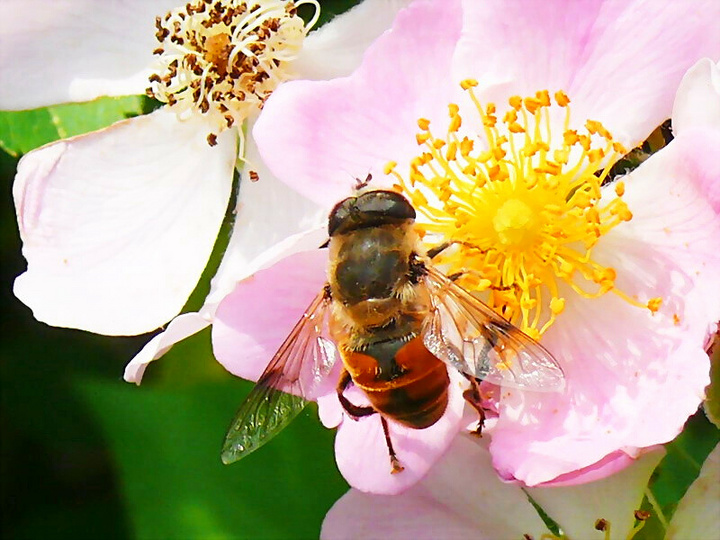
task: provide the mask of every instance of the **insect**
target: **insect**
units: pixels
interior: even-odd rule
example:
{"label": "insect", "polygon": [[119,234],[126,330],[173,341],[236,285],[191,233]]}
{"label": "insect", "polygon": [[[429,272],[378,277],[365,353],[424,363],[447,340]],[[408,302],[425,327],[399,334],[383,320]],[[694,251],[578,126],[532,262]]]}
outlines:
{"label": "insect", "polygon": [[[442,417],[448,404],[449,369],[459,370],[471,383],[463,397],[480,413],[479,431],[484,417],[477,384],[480,380],[533,390],[562,390],[564,383],[563,371],[549,352],[437,269],[422,250],[414,228],[415,210],[404,196],[393,191],[373,190],[340,201],[329,214],[329,255],[328,282],[317,295],[270,362],[234,418],[223,445],[222,461],[230,464],[260,447],[288,424],[317,393],[319,385],[334,367],[337,349],[343,364],[337,388],[338,399],[348,415],[356,420],[373,414],[380,414],[393,473],[403,469],[390,440],[388,420],[416,429],[428,428]],[[351,384],[363,391],[371,405],[356,406],[344,394]]]}

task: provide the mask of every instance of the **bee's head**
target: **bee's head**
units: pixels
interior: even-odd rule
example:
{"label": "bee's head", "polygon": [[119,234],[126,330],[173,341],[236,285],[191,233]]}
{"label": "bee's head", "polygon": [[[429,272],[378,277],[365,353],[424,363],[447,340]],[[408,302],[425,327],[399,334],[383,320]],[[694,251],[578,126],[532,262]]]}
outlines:
{"label": "bee's head", "polygon": [[347,198],[337,203],[329,214],[328,229],[329,236],[344,234],[357,229],[379,226],[389,224],[397,224],[416,219],[416,213],[409,201],[402,195],[392,191],[376,190],[366,192],[360,195]]}

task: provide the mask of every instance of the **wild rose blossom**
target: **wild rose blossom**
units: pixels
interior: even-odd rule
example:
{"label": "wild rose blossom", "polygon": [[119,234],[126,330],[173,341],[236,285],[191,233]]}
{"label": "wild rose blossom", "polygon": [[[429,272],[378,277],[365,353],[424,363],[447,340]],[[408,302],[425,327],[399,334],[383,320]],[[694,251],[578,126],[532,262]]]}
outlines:
{"label": "wild rose blossom", "polygon": [[[701,401],[708,378],[708,358],[703,348],[720,315],[720,279],[717,275],[720,223],[706,195],[716,178],[717,139],[684,129],[670,145],[620,181],[607,184],[608,166],[670,116],[675,93],[685,71],[701,56],[720,57],[720,39],[711,22],[718,14],[719,5],[708,1],[691,13],[672,3],[597,1],[589,3],[461,2],[417,1],[400,14],[393,28],[369,49],[362,64],[350,77],[329,81],[287,83],[272,96],[253,132],[265,162],[279,178],[326,209],[351,192],[354,179],[372,174],[375,188],[403,183],[418,208],[424,230],[451,238],[459,207],[469,209],[458,224],[479,223],[462,232],[492,231],[501,241],[492,258],[476,234],[468,243],[477,249],[443,261],[460,267],[486,256],[480,279],[468,285],[543,343],[561,363],[567,376],[567,391],[561,394],[503,390],[488,399],[499,416],[491,430],[493,465],[502,477],[530,485],[584,482],[606,476],[626,466],[649,448],[674,438]],[[319,251],[298,254],[240,284],[220,305],[212,337],[217,358],[233,373],[255,379],[325,279],[326,257]],[[385,444],[377,417],[355,421],[344,417],[333,394],[319,400],[324,423],[339,426],[335,449],[341,473],[358,490],[397,494],[422,477],[468,421],[455,401],[436,431],[390,428],[395,450],[407,469],[401,474],[389,476]],[[513,180],[517,191],[501,193],[496,170]],[[484,193],[482,184],[498,188],[495,201],[471,199]],[[533,245],[542,250],[532,264],[510,253],[529,253]],[[553,232],[540,245],[536,230]],[[532,174],[509,176],[512,168]]]}
{"label": "wild rose blossom", "polygon": [[660,448],[643,456],[622,472],[605,479],[581,486],[523,489],[518,485],[501,482],[492,466],[486,441],[465,434],[455,439],[447,452],[425,478],[402,494],[391,497],[366,493],[352,489],[336,502],[327,515],[323,524],[321,538],[327,540],[374,537],[393,539],[475,538],[480,539],[515,538],[545,538],[550,532],[528,499],[528,494],[560,526],[566,538],[585,538],[602,537],[593,526],[601,518],[610,529],[610,539],[629,539],[635,523],[635,511],[639,509],[651,474],[664,454]]}
{"label": "wild rose blossom", "polygon": [[[175,0],[147,0],[118,3],[7,1],[0,4],[0,70],[3,75],[0,109],[16,110],[104,96],[149,93],[167,105],[153,113],[117,123],[107,129],[49,144],[22,157],[13,189],[27,270],[15,283],[15,293],[43,323],[113,335],[132,335],[156,329],[178,314],[196,284],[210,254],[229,202],[244,120],[253,121],[264,101],[277,85],[292,77],[328,78],[349,73],[359,61],[365,46],[388,26],[397,11],[409,0],[369,0],[305,38],[316,19],[305,25],[294,9],[313,0],[290,3],[274,0],[209,2],[202,0],[178,7]],[[265,248],[324,220],[324,212],[300,196],[285,198],[278,205],[274,178],[267,173],[250,137],[239,153],[244,160],[235,227],[228,251],[201,312],[180,315],[136,357],[126,371],[126,379],[139,383],[147,363],[178,341],[209,325],[218,300],[262,261]]]}

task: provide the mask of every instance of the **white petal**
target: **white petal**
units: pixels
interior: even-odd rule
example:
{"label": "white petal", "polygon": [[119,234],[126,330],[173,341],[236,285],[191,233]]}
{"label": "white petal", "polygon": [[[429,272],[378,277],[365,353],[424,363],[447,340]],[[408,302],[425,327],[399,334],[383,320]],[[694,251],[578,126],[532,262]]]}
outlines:
{"label": "white petal", "polygon": [[148,84],[148,67],[153,61],[152,51],[159,45],[155,38],[154,19],[176,6],[178,0],[127,0],[121,1],[53,0],[4,0],[0,5],[0,109],[15,110],[32,108],[70,101],[87,101],[103,95],[117,96],[143,93]]}
{"label": "white petal", "polygon": [[[235,287],[237,283],[287,257],[297,252],[317,248],[326,238],[326,211],[288,188],[269,173],[257,154],[255,143],[250,139],[246,148],[246,166],[241,176],[240,191],[236,208],[237,215],[230,241],[217,272],[211,282],[211,289],[199,313],[182,314],[170,322],[167,329],[153,338],[129,363],[125,371],[125,381],[140,384],[147,364],[163,356],[172,346],[208,326],[214,319],[218,305]],[[250,180],[248,174],[250,170],[257,172],[260,180],[254,182]]]}
{"label": "white petal", "polygon": [[55,143],[29,153],[21,160],[13,189],[24,253],[29,269],[15,281],[15,294],[32,309],[36,318],[51,325],[83,329],[103,334],[120,335],[143,333],[164,324],[181,310],[204,268],[225,212],[231,186],[237,136],[229,131],[220,136],[216,148],[206,143],[208,129],[201,117],[179,122],[174,114],[161,110],[150,115],[121,122],[101,131]]}
{"label": "white petal", "polygon": [[[246,164],[241,177],[236,213],[236,219],[229,244],[220,266],[212,282],[211,291],[206,300],[206,307],[211,309],[233,290],[236,284],[255,272],[272,264],[276,261],[295,252],[319,247],[325,236],[322,230],[326,228],[327,211],[291,189],[272,175],[260,157],[254,139],[248,138],[245,157]],[[249,171],[258,173],[258,180],[254,182],[249,179]]]}
{"label": "white petal", "polygon": [[690,127],[700,127],[705,126],[720,129],[720,66],[706,57],[700,61],[687,71],[681,82],[674,102],[672,118],[672,125],[674,133],[678,135],[684,130]]}
{"label": "white petal", "polygon": [[310,33],[303,44],[303,48],[293,67],[301,78],[321,80],[349,75],[359,64],[366,49],[377,37],[390,27],[398,11],[409,4],[411,0],[366,0],[346,12],[336,17],[316,31]]}
{"label": "white petal", "polygon": [[[230,241],[217,272],[211,282],[211,289],[200,312],[183,314],[170,322],[166,330],[153,338],[127,366],[125,372],[125,381],[140,384],[147,364],[161,357],[175,344],[201,330],[212,323],[219,303],[234,289],[237,283],[287,257],[297,252],[317,248],[326,238],[326,211],[288,188],[269,173],[257,154],[255,143],[250,139],[246,148],[246,166],[241,176],[240,191],[236,208],[237,215]],[[260,180],[252,182],[248,174],[250,170],[257,172]]]}
{"label": "white petal", "polygon": [[720,444],[710,454],[703,465],[699,475],[680,502],[667,530],[666,540],[683,540],[687,539],[700,540],[717,540],[720,536]]}
{"label": "white petal", "polygon": [[128,364],[125,369],[124,376],[125,380],[139,385],[148,364],[164,355],[174,344],[187,338],[208,326],[210,322],[204,317],[198,313],[193,312],[180,315],[171,321],[165,330],[156,336],[149,342],[142,349]]}
{"label": "white petal", "polygon": [[569,538],[590,538],[595,533],[594,524],[596,520],[602,518],[610,522],[612,538],[625,539],[635,523],[634,512],[640,508],[650,476],[665,453],[661,448],[648,453],[641,457],[631,466],[616,474],[588,484],[555,488],[528,488],[528,492],[547,514],[558,523]]}

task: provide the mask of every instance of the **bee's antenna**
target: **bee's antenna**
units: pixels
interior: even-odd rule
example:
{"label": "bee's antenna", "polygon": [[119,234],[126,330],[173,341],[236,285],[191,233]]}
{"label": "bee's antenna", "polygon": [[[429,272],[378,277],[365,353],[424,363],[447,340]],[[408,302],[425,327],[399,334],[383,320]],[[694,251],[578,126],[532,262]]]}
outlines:
{"label": "bee's antenna", "polygon": [[359,191],[363,189],[368,186],[372,179],[372,174],[370,173],[369,172],[364,180],[360,180],[359,178],[356,178],[355,191]]}

